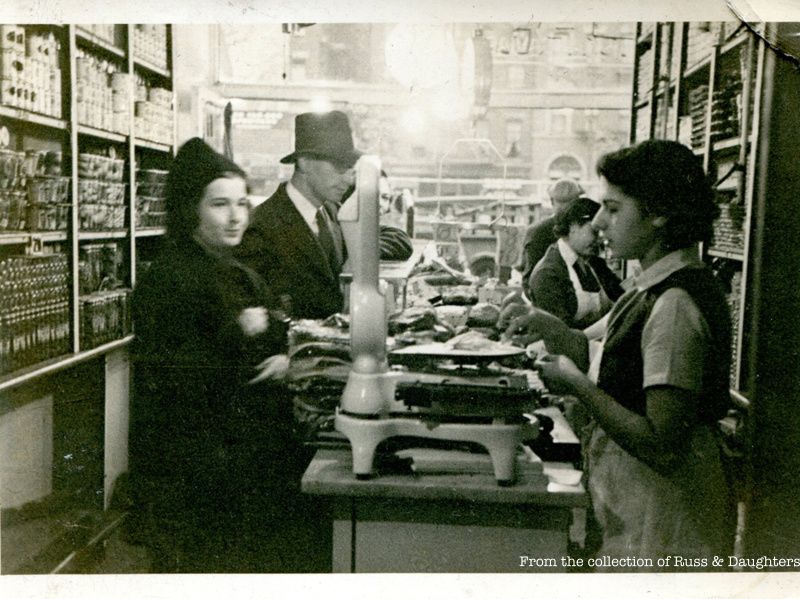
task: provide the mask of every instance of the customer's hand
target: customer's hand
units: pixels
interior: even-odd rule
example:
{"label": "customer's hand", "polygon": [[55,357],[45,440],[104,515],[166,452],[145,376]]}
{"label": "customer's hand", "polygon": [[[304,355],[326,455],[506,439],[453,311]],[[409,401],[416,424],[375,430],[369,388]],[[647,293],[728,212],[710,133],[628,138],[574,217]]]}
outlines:
{"label": "customer's hand", "polygon": [[260,307],[250,307],[246,308],[239,314],[238,321],[243,331],[246,336],[254,336],[266,332],[269,325],[269,319],[266,308]]}
{"label": "customer's hand", "polygon": [[538,357],[534,364],[534,369],[538,371],[541,378],[550,392],[558,394],[568,394],[579,395],[579,389],[587,383],[591,384],[590,379],[567,357],[562,355],[544,354]]}
{"label": "customer's hand", "polygon": [[260,372],[257,376],[250,380],[250,384],[254,384],[266,380],[278,381],[285,379],[290,363],[289,357],[285,354],[276,354],[267,358],[255,367]]}

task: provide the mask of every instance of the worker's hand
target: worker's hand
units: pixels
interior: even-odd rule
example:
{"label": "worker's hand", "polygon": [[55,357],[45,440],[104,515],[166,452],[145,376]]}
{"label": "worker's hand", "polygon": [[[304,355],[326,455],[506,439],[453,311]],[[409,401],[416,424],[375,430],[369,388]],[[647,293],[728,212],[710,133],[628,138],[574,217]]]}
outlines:
{"label": "worker's hand", "polygon": [[534,368],[538,373],[550,392],[558,394],[564,394],[579,395],[579,389],[591,383],[587,376],[568,358],[562,355],[541,354],[534,363]]}
{"label": "worker's hand", "polygon": [[289,357],[285,354],[276,354],[267,358],[255,367],[260,372],[254,378],[250,380],[250,384],[254,384],[266,380],[279,381],[285,379],[290,363]]}
{"label": "worker's hand", "polygon": [[[547,345],[558,341],[563,337],[569,334],[570,330],[564,322],[550,313],[535,307],[528,307],[524,313],[512,318],[502,337],[507,340],[515,339],[525,345],[542,340]],[[507,310],[511,311],[514,307],[513,303]]]}
{"label": "worker's hand", "polygon": [[505,331],[513,321],[517,318],[528,314],[530,308],[523,303],[511,302],[501,309],[500,315],[496,324],[496,328],[502,331]]}
{"label": "worker's hand", "polygon": [[247,307],[239,314],[238,321],[243,331],[246,336],[254,336],[266,332],[269,325],[269,319],[266,308],[262,307]]}

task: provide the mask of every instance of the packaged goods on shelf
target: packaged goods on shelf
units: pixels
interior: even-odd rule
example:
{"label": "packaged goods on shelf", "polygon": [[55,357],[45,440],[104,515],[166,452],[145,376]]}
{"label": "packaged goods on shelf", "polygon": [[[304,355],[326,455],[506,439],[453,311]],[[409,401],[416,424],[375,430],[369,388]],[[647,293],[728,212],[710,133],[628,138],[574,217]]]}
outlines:
{"label": "packaged goods on shelf", "polygon": [[717,40],[719,35],[718,30],[712,23],[704,22],[690,22],[689,27],[688,38],[686,52],[686,67],[690,68],[710,58],[714,44]]}
{"label": "packaged goods on shelf", "polygon": [[112,45],[116,45],[115,34],[115,25],[111,24],[92,24],[88,25],[82,25],[81,28]]}
{"label": "packaged goods on shelf", "polygon": [[78,162],[78,197],[80,229],[84,231],[103,231],[125,229],[125,211],[126,184],[122,182],[124,175],[124,160],[86,153],[81,153]]}
{"label": "packaged goods on shelf", "polygon": [[59,55],[60,45],[53,32],[41,33],[28,32],[24,26],[16,25],[0,25],[0,104],[6,105],[59,118],[62,116],[61,73],[59,66]]}
{"label": "packaged goods on shelf", "polygon": [[12,256],[0,261],[0,374],[6,374],[56,356],[68,353],[70,349],[69,272],[67,257],[63,253],[43,256]]}
{"label": "packaged goods on shelf", "polygon": [[120,287],[124,278],[123,268],[124,258],[124,253],[119,243],[113,242],[81,244],[79,256],[79,291],[81,295],[86,295],[103,290],[114,289]]}
{"label": "packaged goods on shelf", "polygon": [[76,78],[75,100],[77,105],[79,123],[104,130],[123,134],[129,131],[131,75],[121,72],[121,66],[113,61],[102,58],[84,50],[78,50],[75,58]]}
{"label": "packaged goods on shelf", "polygon": [[126,336],[131,332],[130,289],[118,289],[109,291],[99,291],[80,297],[80,346],[83,351]]}
{"label": "packaged goods on shelf", "polygon": [[738,341],[740,332],[739,311],[740,313],[742,290],[742,274],[740,270],[734,274],[731,280],[731,290],[727,297],[727,302],[730,310],[732,330],[731,347],[732,360],[731,362],[730,381],[731,387],[736,387],[736,368],[738,352]]}
{"label": "packaged goods on shelf", "polygon": [[636,110],[636,140],[640,141],[648,138],[649,130],[650,109],[649,105]]}
{"label": "packaged goods on shelf", "polygon": [[0,231],[52,231],[67,230],[69,222],[69,204],[70,178],[59,176],[61,171],[61,153],[33,150],[17,152],[0,148]]}
{"label": "packaged goods on shelf", "polygon": [[652,60],[652,48],[645,51],[639,56],[638,61],[637,92],[637,99],[642,101],[652,88],[653,69]]}
{"label": "packaged goods on shelf", "polygon": [[174,115],[172,105],[173,91],[153,85],[144,77],[137,75],[135,91],[135,118],[134,125],[137,138],[170,145],[172,140]]}
{"label": "packaged goods on shelf", "polygon": [[689,113],[692,123],[692,128],[691,143],[693,148],[700,148],[704,146],[705,142],[706,114],[707,111],[706,106],[708,100],[709,88],[707,85],[701,85],[694,88],[689,91]]}
{"label": "packaged goods on shelf", "polygon": [[733,205],[730,203],[724,203],[720,205],[720,215],[714,223],[714,230],[713,249],[729,252],[741,255],[744,251],[744,236],[740,218],[736,218],[732,215],[732,211],[739,209],[738,205]]}
{"label": "packaged goods on shelf", "polygon": [[166,189],[166,180],[168,171],[152,169],[139,169],[137,173],[136,212],[136,227],[162,227],[166,225],[166,209],[165,205]]}
{"label": "packaged goods on shelf", "polygon": [[159,68],[166,69],[168,65],[167,62],[167,29],[166,25],[150,25],[140,24],[134,26],[133,35],[133,51],[135,56],[144,60]]}

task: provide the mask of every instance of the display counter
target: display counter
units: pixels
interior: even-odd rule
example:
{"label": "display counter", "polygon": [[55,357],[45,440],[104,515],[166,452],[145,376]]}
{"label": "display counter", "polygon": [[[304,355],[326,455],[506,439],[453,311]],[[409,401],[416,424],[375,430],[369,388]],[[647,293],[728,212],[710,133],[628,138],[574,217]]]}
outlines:
{"label": "display counter", "polygon": [[318,450],[302,479],[302,489],[306,493],[330,497],[333,501],[333,572],[346,572],[559,572],[564,572],[573,509],[586,506],[586,494],[579,481],[580,473],[565,463],[527,463],[521,458],[516,485],[499,487],[491,472],[453,473],[382,474],[370,480],[357,480],[352,471],[351,451],[347,449]]}

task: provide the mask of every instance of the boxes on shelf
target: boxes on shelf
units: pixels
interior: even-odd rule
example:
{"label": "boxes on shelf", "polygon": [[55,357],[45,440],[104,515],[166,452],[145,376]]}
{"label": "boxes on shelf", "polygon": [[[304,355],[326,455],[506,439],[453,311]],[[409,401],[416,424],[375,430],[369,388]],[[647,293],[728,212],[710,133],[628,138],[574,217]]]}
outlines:
{"label": "boxes on shelf", "polygon": [[69,270],[66,254],[53,254],[44,256],[12,256],[0,261],[0,374],[5,374],[69,352],[70,347]]}

